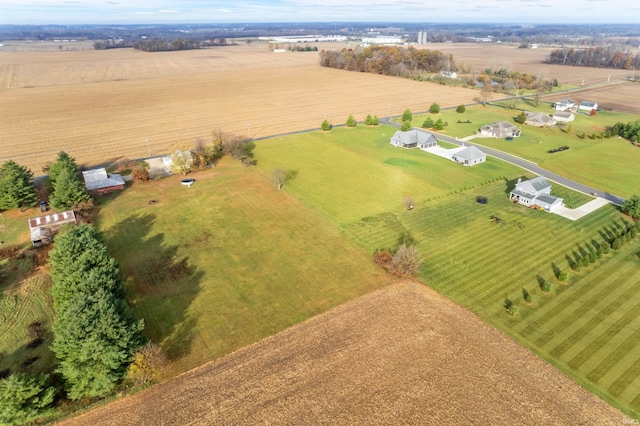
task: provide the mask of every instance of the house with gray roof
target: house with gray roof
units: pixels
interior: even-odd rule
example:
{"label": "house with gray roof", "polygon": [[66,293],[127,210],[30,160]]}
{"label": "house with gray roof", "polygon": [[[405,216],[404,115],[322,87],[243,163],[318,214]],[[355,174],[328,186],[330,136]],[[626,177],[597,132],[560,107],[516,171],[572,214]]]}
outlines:
{"label": "house with gray roof", "polygon": [[420,149],[424,149],[437,146],[437,140],[431,133],[415,129],[407,131],[396,131],[390,140],[390,143],[395,146],[405,148],[412,148],[419,147]]}
{"label": "house with gray roof", "polygon": [[485,125],[481,127],[480,131],[480,135],[484,136],[500,138],[511,137],[519,137],[521,133],[520,129],[513,124],[509,122],[505,121],[501,121],[489,125]]}
{"label": "house with gray roof", "polygon": [[478,148],[474,146],[469,146],[455,153],[452,157],[453,161],[454,161],[465,166],[471,166],[482,163],[486,161],[486,154]]}
{"label": "house with gray roof", "polygon": [[534,126],[539,127],[543,127],[554,126],[558,123],[556,120],[545,113],[541,112],[533,112],[525,111],[526,117],[525,124]]}
{"label": "house with gray roof", "polygon": [[569,111],[555,111],[552,117],[552,118],[558,122],[566,123],[574,121],[575,117],[573,113]]}
{"label": "house with gray roof", "polygon": [[124,189],[125,183],[121,175],[117,174],[111,174],[107,173],[105,168],[100,168],[98,169],[87,170],[82,172],[86,187],[89,192],[96,193],[106,193],[111,191]]}
{"label": "house with gray roof", "polygon": [[597,102],[592,102],[584,101],[580,103],[578,107],[579,110],[588,111],[596,110],[598,109],[598,105]]}
{"label": "house with gray roof", "polygon": [[560,100],[556,101],[553,105],[553,110],[564,111],[568,111],[575,110],[576,106],[574,102],[574,101],[567,99],[562,99],[564,100]]}
{"label": "house with gray roof", "polygon": [[542,175],[524,182],[519,178],[513,190],[511,190],[509,196],[512,201],[528,207],[537,208],[541,208],[548,212],[552,211],[557,207],[562,205],[563,199],[551,195],[551,185]]}

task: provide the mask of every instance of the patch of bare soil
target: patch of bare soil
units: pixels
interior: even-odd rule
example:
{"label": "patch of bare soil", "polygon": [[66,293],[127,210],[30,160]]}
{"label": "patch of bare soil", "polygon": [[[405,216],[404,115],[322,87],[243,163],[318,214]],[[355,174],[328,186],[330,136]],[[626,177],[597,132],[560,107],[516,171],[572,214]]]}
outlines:
{"label": "patch of bare soil", "polygon": [[485,425],[622,424],[625,416],[573,382],[556,369],[478,318],[425,286],[413,283],[400,283],[361,297],[285,331],[133,396],[125,398],[64,422],[65,425],[90,425],[273,424],[481,424]]}

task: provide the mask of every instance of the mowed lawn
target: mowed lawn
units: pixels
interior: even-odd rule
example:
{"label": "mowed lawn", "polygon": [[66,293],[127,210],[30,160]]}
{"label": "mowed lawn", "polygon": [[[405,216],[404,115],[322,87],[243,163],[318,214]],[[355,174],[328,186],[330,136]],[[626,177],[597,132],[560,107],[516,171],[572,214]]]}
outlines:
{"label": "mowed lawn", "polygon": [[[547,213],[509,203],[506,190],[520,176],[533,177],[520,170],[491,159],[484,165],[467,168],[417,150],[404,150],[388,145],[389,132],[386,128],[364,129],[334,129],[328,134],[319,132],[258,142],[258,166],[267,172],[275,167],[294,168],[299,171],[297,178],[285,186],[285,191],[295,195],[325,216],[333,219],[346,235],[372,253],[375,249],[396,247],[400,239],[409,237],[415,240],[424,260],[420,276],[426,283],[528,346],[604,398],[631,414],[640,413],[640,358],[636,355],[640,342],[640,289],[638,285],[640,237],[578,273],[570,270],[569,259],[587,252],[616,226],[623,224],[624,217],[615,206],[606,206],[575,222]],[[554,185],[552,193],[565,198],[575,208],[591,198]],[[408,212],[402,205],[402,195],[410,191],[417,199],[416,207]],[[506,298],[514,302],[518,309],[513,317],[506,314],[504,306]],[[543,279],[552,283],[551,294],[543,294],[538,284]],[[556,279],[557,271],[566,270],[571,278],[565,285]],[[523,289],[533,296],[532,304],[524,303]],[[488,197],[488,205],[477,204],[476,196]],[[492,223],[490,216],[501,217],[503,225]]]}
{"label": "mowed lawn", "polygon": [[365,293],[393,282],[393,278],[386,275],[375,267],[368,252],[345,238],[334,225],[299,200],[273,186],[267,172],[255,167],[244,167],[226,158],[216,168],[191,175],[197,182],[190,188],[180,185],[180,175],[145,183],[135,183],[120,194],[101,200],[96,222],[113,254],[120,262],[123,275],[127,280],[129,300],[135,315],[145,320],[145,334],[153,341],[160,344],[174,361],[171,374],[184,371],[266,337]]}
{"label": "mowed lawn", "polygon": [[[587,185],[627,198],[640,189],[640,176],[634,171],[640,158],[640,148],[634,146],[627,140],[617,137],[598,139],[578,138],[578,134],[584,133],[588,135],[598,134],[618,122],[626,123],[640,118],[635,115],[600,110],[594,117],[581,113],[575,113],[575,119],[571,124],[572,130],[567,133],[558,128],[539,128],[515,123],[514,119],[522,110],[537,111],[552,114],[551,103],[540,102],[537,108],[531,101],[521,101],[515,110],[491,105],[468,107],[462,115],[452,110],[442,111],[438,114],[422,114],[414,117],[413,122],[414,127],[420,127],[426,118],[430,117],[434,120],[440,118],[449,124],[445,129],[444,133],[451,136],[462,137],[472,135],[483,125],[501,121],[509,121],[522,129],[521,137],[508,141],[503,138],[474,138],[472,142],[490,147],[528,159],[549,170]],[[546,151],[563,146],[569,146],[569,150],[553,153]],[[472,123],[457,123],[469,121]]]}

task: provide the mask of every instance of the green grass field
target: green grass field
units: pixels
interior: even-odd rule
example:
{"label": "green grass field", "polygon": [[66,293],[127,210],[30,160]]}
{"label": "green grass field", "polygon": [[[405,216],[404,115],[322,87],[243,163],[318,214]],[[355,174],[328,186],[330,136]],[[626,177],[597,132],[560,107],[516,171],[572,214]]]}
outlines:
{"label": "green grass field", "polygon": [[[539,128],[527,125],[516,125],[522,129],[522,136],[511,141],[500,138],[475,138],[473,142],[507,152],[527,159],[536,163],[542,167],[566,177],[596,188],[627,198],[636,193],[640,187],[640,177],[635,171],[635,166],[640,159],[640,148],[633,146],[630,142],[618,137],[606,139],[580,139],[577,135],[584,132],[588,135],[600,132],[619,121],[624,123],[637,120],[638,116],[600,110],[594,117],[576,112],[571,132],[565,133],[559,128]],[[430,114],[414,116],[413,123],[415,127],[420,127],[428,115],[433,119],[441,118],[450,124],[445,128],[445,134],[457,137],[463,137],[471,135],[483,125],[505,120],[514,123],[514,117],[521,113],[520,109],[511,109],[488,105],[468,107],[463,115],[449,109],[436,115]],[[537,108],[529,101],[522,101],[517,107],[531,111],[553,112],[550,104],[541,102]],[[570,150],[553,153],[547,151],[562,146],[568,146]],[[458,121],[471,121],[471,123],[458,123]]]}
{"label": "green grass field", "polygon": [[[286,167],[299,169],[299,177],[285,189],[328,217],[333,217],[347,236],[371,252],[379,248],[394,248],[403,236],[411,235],[424,258],[421,277],[436,290],[475,312],[487,321],[519,340],[603,397],[632,414],[640,411],[640,363],[632,349],[640,343],[640,334],[632,331],[640,328],[640,312],[636,306],[640,293],[636,278],[640,270],[638,238],[615,254],[607,255],[595,265],[574,274],[569,267],[569,259],[603,239],[603,235],[624,218],[614,206],[607,206],[575,222],[551,214],[514,205],[507,200],[506,187],[523,173],[496,161],[467,169],[417,150],[404,150],[388,145],[389,130],[383,128],[354,132],[347,129],[335,129],[329,134],[317,133],[261,142],[256,150],[260,168]],[[565,198],[574,208],[589,200],[588,196],[555,185],[551,192]],[[411,192],[417,196],[416,208],[408,212],[402,207],[400,193]],[[515,303],[518,312],[512,317],[505,313],[504,303],[507,298]],[[563,285],[554,277],[559,270],[567,270],[572,278]],[[543,294],[539,287],[541,278],[552,282],[552,294]],[[530,306],[523,299],[523,288],[533,296]],[[372,197],[378,201],[374,209],[364,206]],[[491,215],[503,218],[504,225],[493,224]],[[486,196],[488,205],[477,204],[476,196]],[[330,155],[348,159],[331,162]],[[384,184],[390,180],[397,184],[397,188]],[[495,180],[495,175],[508,177]],[[341,196],[332,198],[338,190]]]}
{"label": "green grass field", "polygon": [[[231,160],[224,160],[216,169],[192,175],[198,181],[190,188],[181,185],[179,175],[158,181],[134,184],[121,194],[102,200],[96,223],[103,232],[112,254],[121,262],[122,272],[127,281],[130,302],[136,315],[145,319],[145,334],[163,347],[174,361],[171,374],[184,371],[266,337],[358,296],[390,283],[392,279],[376,268],[367,252],[344,237],[335,226],[303,203],[271,185],[269,173],[254,167],[246,168]],[[153,205],[147,203],[152,199],[159,201]]]}
{"label": "green grass field", "polygon": [[[52,336],[50,328],[53,317],[52,300],[50,294],[51,283],[47,275],[38,275],[17,283],[9,277],[4,277],[0,286],[0,372],[10,373],[21,372],[31,374],[50,372],[54,357],[49,347],[52,341]],[[38,335],[29,334],[28,327],[34,323],[40,323],[42,332]]]}
{"label": "green grass field", "polygon": [[[165,349],[174,362],[167,376],[195,367],[396,280],[374,266],[370,254],[378,248],[395,248],[401,238],[412,237],[424,259],[420,277],[429,286],[469,309],[564,370],[578,381],[633,416],[640,414],[640,361],[636,353],[640,340],[640,286],[640,237],[579,272],[569,271],[570,259],[587,252],[625,219],[615,206],[607,206],[575,222],[547,213],[514,205],[507,200],[508,189],[519,176],[532,177],[520,169],[489,157],[485,164],[467,168],[416,149],[403,150],[388,143],[396,128],[359,126],[355,129],[337,128],[328,133],[318,131],[259,141],[255,150],[258,167],[244,167],[234,160],[224,159],[216,168],[191,175],[197,180],[190,189],[180,184],[180,176],[130,185],[124,192],[99,199],[94,223],[103,232],[109,249],[120,263],[134,314],[145,319],[145,334]],[[14,362],[28,340],[17,335],[32,321],[50,322],[51,314],[46,281],[25,282],[3,287],[0,310],[5,326],[1,335],[2,367]],[[588,201],[590,197],[554,185],[552,192],[574,208]],[[298,171],[280,192],[270,180],[276,168]],[[2,230],[16,242],[23,239],[24,218],[17,218]],[[507,298],[518,307],[514,316],[507,315],[503,306]],[[408,211],[402,203],[407,194],[415,198],[415,209]],[[538,286],[542,279],[552,282],[552,291],[545,295]],[[571,277],[564,285],[555,278],[558,271],[568,271]],[[523,288],[534,297],[530,305],[523,300]],[[475,202],[478,195],[488,198],[486,206]],[[503,225],[491,222],[490,216],[500,216]]]}

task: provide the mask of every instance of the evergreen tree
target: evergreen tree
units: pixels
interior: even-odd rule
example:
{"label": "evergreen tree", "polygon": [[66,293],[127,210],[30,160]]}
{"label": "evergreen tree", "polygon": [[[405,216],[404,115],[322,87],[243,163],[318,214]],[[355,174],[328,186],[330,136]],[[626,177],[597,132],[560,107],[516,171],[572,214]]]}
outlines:
{"label": "evergreen tree", "polygon": [[411,121],[412,121],[413,116],[411,111],[409,110],[411,109],[406,109],[403,113],[402,118],[402,122]]}
{"label": "evergreen tree", "polygon": [[372,125],[377,126],[379,125],[379,117],[378,119],[377,115],[375,115],[373,116]]}
{"label": "evergreen tree", "polygon": [[62,151],[58,155],[57,159],[54,163],[50,165],[48,170],[49,178],[53,186],[55,187],[55,183],[62,170],[66,169],[79,178],[79,169],[76,163],[74,158],[70,157],[66,152]]}
{"label": "evergreen tree", "polygon": [[630,198],[624,201],[622,205],[622,210],[634,218],[640,218],[640,198],[637,194],[633,194]]}
{"label": "evergreen tree", "polygon": [[107,395],[125,374],[128,366],[133,361],[135,352],[143,343],[141,334],[143,323],[134,319],[124,299],[124,288],[120,278],[117,263],[110,255],[100,235],[92,226],[86,225],[67,226],[57,235],[54,248],[50,254],[51,275],[54,282],[52,293],[54,300],[55,317],[53,325],[54,338],[52,348],[58,360],[58,371],[63,377],[69,398],[78,399],[85,396],[94,397]]}
{"label": "evergreen tree", "polygon": [[99,289],[92,293],[79,293],[64,303],[61,309],[57,310],[53,328],[54,337],[52,348],[57,357],[59,366],[57,370],[64,378],[68,396],[72,401],[86,396],[91,397],[106,396],[124,376],[129,365],[134,359],[136,350],[141,346],[140,332],[142,331],[142,322],[133,320],[125,308],[124,301],[115,298],[104,289]]}
{"label": "evergreen tree", "polygon": [[427,117],[427,118],[423,123],[422,127],[425,128],[432,128],[434,125],[434,121],[429,117]]}
{"label": "evergreen tree", "polygon": [[54,399],[55,391],[54,387],[46,387],[48,376],[44,375],[33,377],[18,373],[0,380],[0,424],[20,425],[34,422],[50,414],[53,411],[49,408]]}
{"label": "evergreen tree", "polygon": [[349,115],[349,116],[346,122],[346,126],[351,128],[356,127],[356,121],[352,115]]}
{"label": "evergreen tree", "polygon": [[368,114],[365,120],[365,124],[368,125],[372,125],[373,123],[373,119],[371,115],[369,114]]}
{"label": "evergreen tree", "polygon": [[411,130],[412,126],[411,121],[403,121],[402,125],[401,126],[401,131],[407,131]]}
{"label": "evergreen tree", "polygon": [[517,123],[524,124],[527,118],[526,113],[523,111],[517,116],[515,120]]}
{"label": "evergreen tree", "polygon": [[459,105],[456,109],[456,112],[460,113],[464,113],[466,110],[466,108],[464,104]]}
{"label": "evergreen tree", "polygon": [[444,121],[443,123],[442,119],[438,119],[434,124],[433,126],[434,130],[443,130],[445,126]]}
{"label": "evergreen tree", "polygon": [[53,185],[54,189],[53,193],[49,197],[50,204],[55,208],[60,210],[73,208],[82,201],[87,201],[90,197],[84,185],[79,179],[77,174],[68,168],[63,168],[56,177],[56,181]]}
{"label": "evergreen tree", "polygon": [[331,130],[331,125],[327,119],[323,120],[323,121],[321,125],[321,129],[324,131],[327,131]]}
{"label": "evergreen tree", "polygon": [[435,103],[432,103],[429,109],[429,112],[433,114],[435,114],[439,113],[440,109],[440,105],[434,102]]}
{"label": "evergreen tree", "polygon": [[0,210],[6,210],[14,208],[34,207],[37,203],[37,198],[32,181],[33,173],[25,167],[19,165],[11,160],[7,160],[0,168]]}

